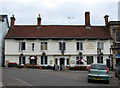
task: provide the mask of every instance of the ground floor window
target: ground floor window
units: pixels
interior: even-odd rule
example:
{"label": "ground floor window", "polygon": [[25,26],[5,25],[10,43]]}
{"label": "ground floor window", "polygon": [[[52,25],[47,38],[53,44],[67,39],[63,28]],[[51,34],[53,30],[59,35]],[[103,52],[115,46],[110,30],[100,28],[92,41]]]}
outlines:
{"label": "ground floor window", "polygon": [[41,65],[47,65],[48,63],[48,57],[46,56],[41,56]]}
{"label": "ground floor window", "polygon": [[89,65],[93,63],[93,56],[87,56],[87,64]]}
{"label": "ground floor window", "polygon": [[19,65],[25,65],[25,60],[26,62],[25,57],[25,56],[19,56]]}
{"label": "ground floor window", "polygon": [[97,59],[97,63],[103,63],[103,56],[99,57],[98,55]]}
{"label": "ground floor window", "polygon": [[83,62],[78,60],[82,59],[84,59],[79,57],[81,56],[77,56],[76,59],[76,65],[80,65],[84,63]]}
{"label": "ground floor window", "polygon": [[69,58],[67,58],[66,64],[69,65]]}

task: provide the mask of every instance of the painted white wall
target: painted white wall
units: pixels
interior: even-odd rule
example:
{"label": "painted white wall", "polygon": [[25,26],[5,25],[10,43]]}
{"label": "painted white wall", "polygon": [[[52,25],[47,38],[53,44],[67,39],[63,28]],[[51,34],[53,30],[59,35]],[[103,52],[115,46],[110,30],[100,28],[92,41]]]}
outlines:
{"label": "painted white wall", "polygon": [[5,41],[4,38],[8,30],[7,17],[6,19],[5,17],[4,22],[0,21],[0,66],[2,66],[3,57],[4,51],[4,45]]}
{"label": "painted white wall", "polygon": [[[40,42],[43,42],[40,40],[21,40],[24,41],[26,42],[26,50],[22,52],[26,55],[30,55],[32,54],[34,55],[38,55],[42,54],[43,51],[40,50]],[[5,54],[7,55],[11,54],[9,55],[17,55],[21,53],[21,51],[19,51],[19,42],[20,40],[8,39],[5,40],[5,45],[6,49],[5,50]],[[88,54],[97,54],[97,42],[100,40],[94,41],[96,40],[91,41],[93,40],[84,40],[83,42],[84,46],[83,44],[84,47],[82,52],[86,55],[86,54],[90,55]],[[59,40],[50,40],[46,41],[48,42],[48,50],[44,52],[46,52],[46,54],[51,55],[56,54],[60,54],[61,56],[61,53],[59,49]],[[77,40],[66,40],[66,48],[65,55],[70,55],[68,54],[73,55],[75,54],[76,55],[80,52],[76,50],[76,44]],[[105,40],[103,41],[104,43],[104,50],[101,51],[105,54],[109,54],[110,52],[110,40]],[[32,51],[32,48],[31,43],[35,43],[35,51]]]}
{"label": "painted white wall", "polygon": [[[26,49],[27,50],[23,51],[24,55],[25,55],[27,60],[26,59],[26,63],[29,63],[29,59],[28,61],[29,56],[36,56],[38,57],[38,61],[37,64],[40,65],[40,57],[41,59],[40,54],[41,56],[42,52],[40,49],[40,43],[43,41],[49,42],[48,43],[48,49],[49,50],[45,51],[48,56],[48,65],[49,65],[53,66],[54,64],[54,54],[56,59],[57,57],[58,59],[58,65],[59,63],[59,59],[63,57],[62,55],[61,57],[61,53],[59,49],[59,42],[61,41],[65,41],[66,43],[66,49],[64,59],[69,58],[69,54],[70,56],[70,58],[71,66],[75,66],[76,64],[76,56],[80,55],[79,54],[79,51],[76,50],[76,42],[78,41],[82,41],[84,45],[83,49],[82,53],[83,51],[83,59],[87,60],[87,56],[93,56],[94,62],[95,63],[97,63],[97,42],[101,41],[104,42],[104,50],[102,51],[104,54],[104,63],[106,63],[106,57],[107,59],[110,53],[110,41],[112,40],[50,40],[52,39],[48,40],[42,40],[37,39],[35,40],[22,40],[26,42]],[[17,61],[18,56],[23,52],[20,51],[19,50],[19,43],[21,40],[7,39],[5,41],[5,57],[6,55],[5,59],[11,61],[13,61],[13,60]],[[31,47],[32,47],[31,43],[35,43],[35,52],[34,50],[33,52]],[[50,63],[51,59],[53,63],[51,65]],[[85,65],[87,65],[87,63],[82,64]],[[11,59],[11,57],[13,57],[12,60]],[[65,62],[66,64],[66,61]]]}

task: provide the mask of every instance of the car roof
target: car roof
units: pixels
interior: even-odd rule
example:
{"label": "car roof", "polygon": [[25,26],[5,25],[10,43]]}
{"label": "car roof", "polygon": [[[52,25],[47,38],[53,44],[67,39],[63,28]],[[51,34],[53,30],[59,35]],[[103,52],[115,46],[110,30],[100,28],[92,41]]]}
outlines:
{"label": "car roof", "polygon": [[106,64],[99,63],[95,64],[97,63],[94,63],[90,65],[104,65]]}

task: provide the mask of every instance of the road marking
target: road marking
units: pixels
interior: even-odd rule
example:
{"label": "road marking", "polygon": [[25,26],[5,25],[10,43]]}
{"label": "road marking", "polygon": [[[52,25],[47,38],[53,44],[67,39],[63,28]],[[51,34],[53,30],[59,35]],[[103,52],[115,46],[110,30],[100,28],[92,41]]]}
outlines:
{"label": "road marking", "polygon": [[[17,80],[25,84],[24,86],[32,86],[32,85],[16,77],[10,75],[6,75]],[[20,86],[21,86],[21,85],[20,84]]]}

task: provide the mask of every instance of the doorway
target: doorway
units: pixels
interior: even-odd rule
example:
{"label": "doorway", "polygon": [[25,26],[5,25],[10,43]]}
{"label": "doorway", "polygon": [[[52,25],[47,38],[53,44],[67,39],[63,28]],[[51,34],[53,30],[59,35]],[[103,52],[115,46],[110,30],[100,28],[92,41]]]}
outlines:
{"label": "doorway", "polygon": [[37,65],[37,59],[30,59],[30,65]]}
{"label": "doorway", "polygon": [[106,64],[109,69],[110,69],[110,59],[107,59],[106,63],[107,62]]}
{"label": "doorway", "polygon": [[119,62],[120,64],[120,58],[116,58],[116,66]]}
{"label": "doorway", "polygon": [[60,66],[63,65],[65,65],[64,58],[60,58]]}

